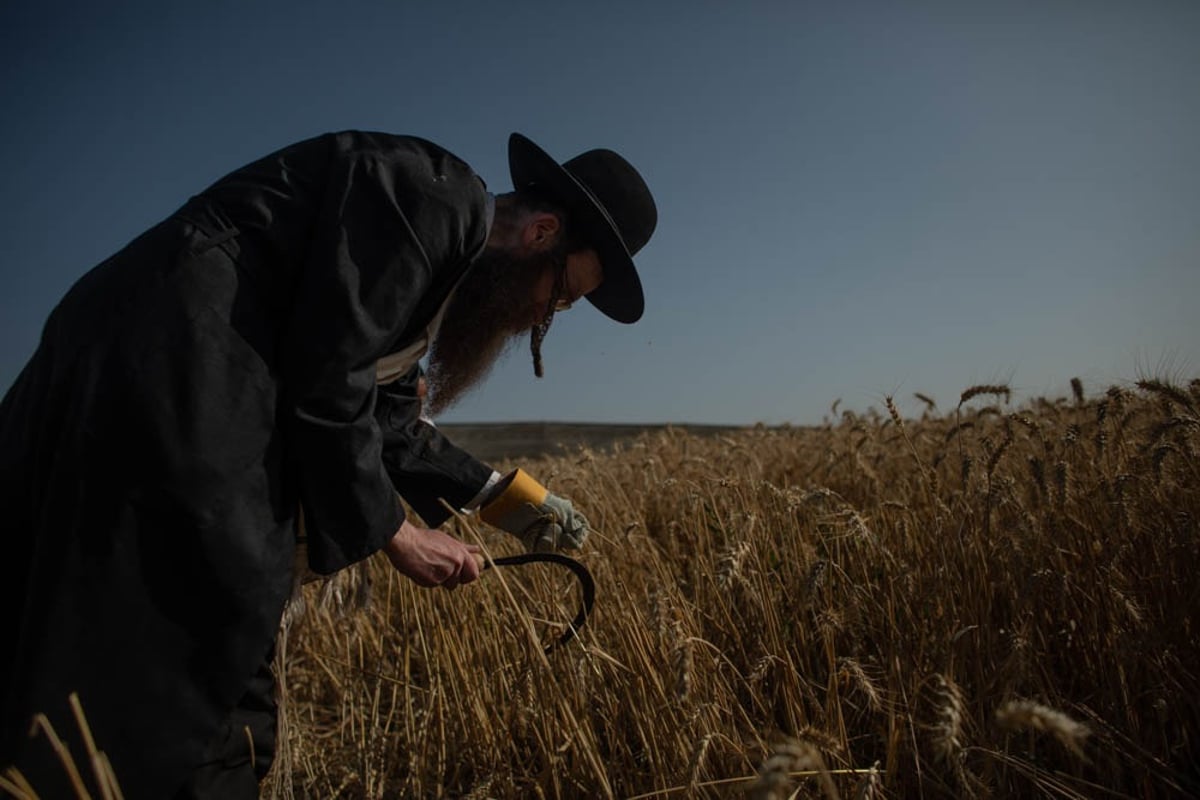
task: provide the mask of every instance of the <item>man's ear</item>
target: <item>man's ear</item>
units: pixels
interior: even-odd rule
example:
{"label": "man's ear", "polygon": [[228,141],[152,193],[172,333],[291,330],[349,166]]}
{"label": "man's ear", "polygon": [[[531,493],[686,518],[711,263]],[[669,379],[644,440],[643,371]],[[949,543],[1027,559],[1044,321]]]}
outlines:
{"label": "man's ear", "polygon": [[561,228],[561,223],[556,215],[549,212],[540,211],[531,213],[526,219],[522,232],[522,245],[528,250],[534,252],[540,252],[552,247]]}

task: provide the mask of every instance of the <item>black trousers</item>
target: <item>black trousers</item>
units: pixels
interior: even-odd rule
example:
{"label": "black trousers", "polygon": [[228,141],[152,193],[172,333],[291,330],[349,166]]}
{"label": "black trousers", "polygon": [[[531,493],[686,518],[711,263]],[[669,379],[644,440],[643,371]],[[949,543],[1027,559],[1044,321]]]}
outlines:
{"label": "black trousers", "polygon": [[260,667],[237,706],[210,743],[204,761],[189,777],[186,783],[174,796],[174,800],[254,800],[259,797],[259,783],[267,774],[274,760],[277,729],[277,708],[274,677],[271,668],[272,653]]}

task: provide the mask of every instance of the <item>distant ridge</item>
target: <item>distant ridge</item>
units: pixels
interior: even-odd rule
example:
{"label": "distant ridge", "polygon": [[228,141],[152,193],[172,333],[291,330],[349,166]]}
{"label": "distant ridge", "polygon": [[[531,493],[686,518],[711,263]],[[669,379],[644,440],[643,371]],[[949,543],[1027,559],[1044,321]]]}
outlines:
{"label": "distant ridge", "polygon": [[454,443],[486,462],[508,459],[522,459],[558,455],[582,446],[606,451],[614,442],[631,440],[646,432],[664,430],[668,428],[683,430],[699,435],[710,435],[743,430],[746,426],[690,424],[663,424],[575,423],[546,421],[541,422],[485,423],[451,423],[438,426]]}

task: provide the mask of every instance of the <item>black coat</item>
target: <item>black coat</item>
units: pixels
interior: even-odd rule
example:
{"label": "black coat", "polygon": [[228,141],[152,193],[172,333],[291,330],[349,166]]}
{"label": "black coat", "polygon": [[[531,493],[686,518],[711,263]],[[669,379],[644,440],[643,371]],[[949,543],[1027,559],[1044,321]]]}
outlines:
{"label": "black coat", "polygon": [[322,136],[281,150],[225,177],[82,278],[50,315],[39,348],[0,405],[0,510],[3,529],[0,765],[14,762],[37,777],[48,744],[25,738],[31,714],[44,710],[62,734],[74,729],[65,698],[77,690],[99,746],[108,753],[128,798],[170,796],[232,708],[271,646],[290,589],[297,509],[303,504],[312,569],[328,574],[379,550],[404,519],[397,490],[435,524],[443,519],[435,498],[462,505],[483,485],[491,471],[416,419],[415,374],[387,387],[376,387],[375,362],[420,334],[488,238],[485,186],[466,164],[433,144],[413,138],[349,132]]}

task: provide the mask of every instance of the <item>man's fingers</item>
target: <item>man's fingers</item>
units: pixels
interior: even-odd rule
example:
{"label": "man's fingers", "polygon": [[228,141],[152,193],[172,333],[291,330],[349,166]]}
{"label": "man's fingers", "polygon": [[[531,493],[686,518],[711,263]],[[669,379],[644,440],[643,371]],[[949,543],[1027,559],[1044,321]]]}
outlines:
{"label": "man's fingers", "polygon": [[482,566],[482,549],[479,545],[467,544],[444,532],[434,529],[418,529],[406,521],[385,547],[388,558],[396,569],[422,587],[441,587],[452,590],[459,585],[477,580]]}
{"label": "man's fingers", "polygon": [[461,573],[461,583],[468,583],[473,582],[479,578],[483,563],[483,556],[473,552],[464,563]]}
{"label": "man's fingers", "polygon": [[476,550],[480,548],[469,545],[464,548],[468,550],[465,556],[458,564],[456,569],[441,583],[442,587],[450,591],[461,585],[471,583],[478,579],[484,562],[483,556],[477,552],[470,551],[472,547]]}

